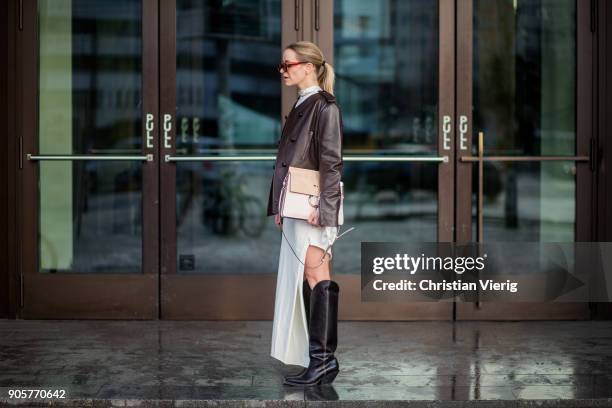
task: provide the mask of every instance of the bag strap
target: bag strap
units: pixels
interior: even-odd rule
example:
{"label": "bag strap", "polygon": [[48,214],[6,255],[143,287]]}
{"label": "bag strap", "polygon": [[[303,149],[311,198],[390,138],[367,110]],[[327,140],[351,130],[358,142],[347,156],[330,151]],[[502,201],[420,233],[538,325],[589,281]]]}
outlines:
{"label": "bag strap", "polygon": [[[325,256],[330,248],[331,248],[340,237],[356,228],[352,227],[342,233],[337,235],[330,245],[329,244],[325,250],[320,262],[318,265],[309,267],[304,264],[296,253],[292,245],[291,245],[282,228],[283,225],[281,221],[281,232],[286,241],[294,255],[302,265],[306,268],[316,268],[320,266],[324,261]],[[341,226],[338,226],[338,234]]]}

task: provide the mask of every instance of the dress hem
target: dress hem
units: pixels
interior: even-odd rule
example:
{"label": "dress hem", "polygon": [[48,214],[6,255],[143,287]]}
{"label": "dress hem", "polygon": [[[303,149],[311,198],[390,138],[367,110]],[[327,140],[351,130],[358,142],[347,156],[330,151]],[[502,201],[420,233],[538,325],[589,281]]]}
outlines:
{"label": "dress hem", "polygon": [[[300,257],[301,263],[298,264],[298,271],[297,284],[294,290],[294,299],[299,301],[301,311],[300,313],[303,327],[305,330],[307,340],[309,336],[305,314],[305,306],[303,300],[303,296],[301,295],[303,288],[302,286],[304,281],[304,266],[306,254],[309,246],[314,244],[311,243],[310,237],[308,237],[303,246]],[[306,361],[302,361],[300,362],[279,356],[272,353],[271,356],[276,359],[287,365],[298,365],[304,367],[309,367],[309,346],[307,341],[306,346],[306,351],[307,357]],[[287,333],[291,333],[295,322],[294,319],[291,319],[291,325],[287,331]],[[296,301],[294,301],[293,306],[292,315],[295,313]],[[289,348],[288,346],[285,351],[285,354]]]}

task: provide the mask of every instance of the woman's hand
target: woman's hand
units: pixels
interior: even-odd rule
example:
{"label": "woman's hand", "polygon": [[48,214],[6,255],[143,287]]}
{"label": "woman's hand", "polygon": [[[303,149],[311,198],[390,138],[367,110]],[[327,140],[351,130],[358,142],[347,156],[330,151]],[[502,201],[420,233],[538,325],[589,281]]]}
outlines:
{"label": "woman's hand", "polygon": [[281,218],[280,213],[276,213],[278,214],[275,214],[275,223],[277,227],[279,230],[282,229]]}
{"label": "woman's hand", "polygon": [[318,208],[314,208],[309,215],[308,220],[308,222],[312,225],[319,227],[321,227],[318,225],[319,215],[319,208],[317,207]]}

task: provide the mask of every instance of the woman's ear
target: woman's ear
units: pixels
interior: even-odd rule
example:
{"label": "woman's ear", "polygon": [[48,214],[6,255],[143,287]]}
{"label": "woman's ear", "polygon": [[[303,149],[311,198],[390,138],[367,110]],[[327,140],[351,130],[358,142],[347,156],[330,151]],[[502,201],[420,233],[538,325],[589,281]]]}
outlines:
{"label": "woman's ear", "polygon": [[305,63],[305,67],[307,67],[308,71],[308,73],[310,73],[314,71],[315,71],[315,67],[313,63],[309,62],[306,65]]}

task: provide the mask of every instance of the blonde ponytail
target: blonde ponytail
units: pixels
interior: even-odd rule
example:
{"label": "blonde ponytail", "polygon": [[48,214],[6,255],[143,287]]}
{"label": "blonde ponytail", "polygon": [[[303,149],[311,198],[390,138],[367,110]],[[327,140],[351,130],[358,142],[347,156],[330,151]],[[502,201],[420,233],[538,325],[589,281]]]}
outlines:
{"label": "blonde ponytail", "polygon": [[300,61],[310,62],[316,67],[317,79],[320,87],[324,90],[333,95],[334,93],[333,89],[334,87],[335,74],[333,66],[326,61],[322,52],[317,45],[309,41],[300,41],[289,44],[286,48],[291,49],[298,54]]}
{"label": "blonde ponytail", "polygon": [[321,72],[318,77],[319,84],[323,89],[333,95],[334,94],[333,87],[334,89],[335,74],[333,66],[325,61],[324,61],[321,68]]}

